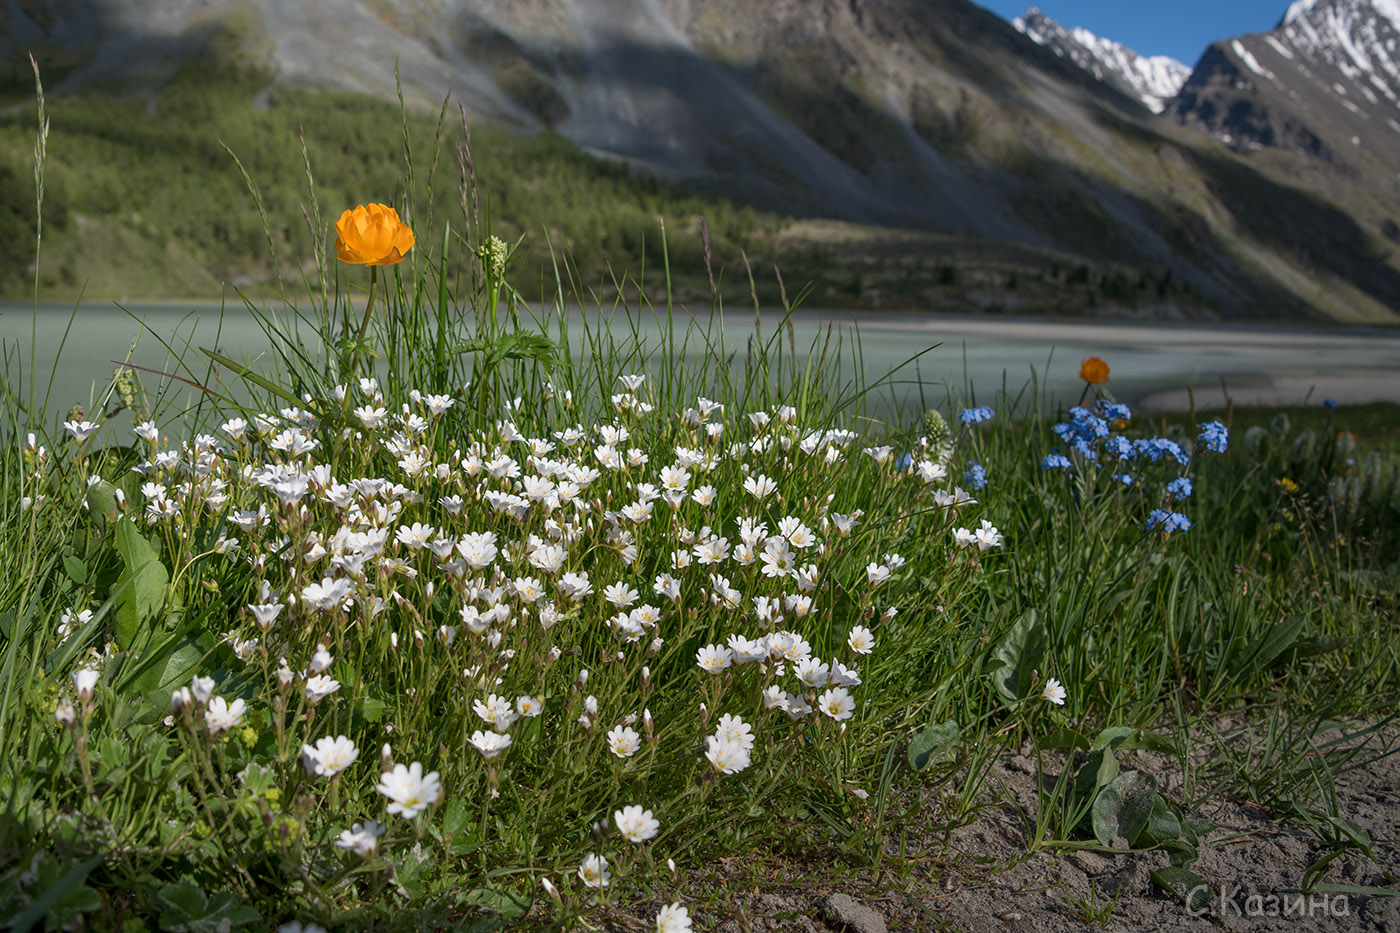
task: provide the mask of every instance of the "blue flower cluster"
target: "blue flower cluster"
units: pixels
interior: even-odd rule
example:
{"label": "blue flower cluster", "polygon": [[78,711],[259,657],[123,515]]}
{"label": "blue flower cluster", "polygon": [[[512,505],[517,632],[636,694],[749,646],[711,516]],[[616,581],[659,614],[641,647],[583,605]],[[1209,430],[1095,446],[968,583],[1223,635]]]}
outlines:
{"label": "blue flower cluster", "polygon": [[[1219,453],[1228,450],[1228,429],[1218,421],[1200,423],[1194,452],[1190,452],[1176,441],[1165,437],[1130,438],[1117,432],[1126,427],[1132,416],[1131,408],[1124,404],[1099,398],[1092,408],[1079,405],[1069,410],[1069,420],[1054,425],[1052,429],[1069,449],[1048,453],[1041,462],[1042,471],[1073,469],[1076,460],[1085,465],[1098,464],[1101,457],[1115,462],[1117,472],[1110,474],[1111,482],[1126,487],[1137,486],[1143,477],[1140,469],[1131,469],[1130,464],[1177,464],[1189,473],[1195,455],[1203,450]],[[1146,527],[1168,531],[1186,531],[1192,523],[1185,515],[1167,508],[1158,508],[1150,513]],[[1195,489],[1190,475],[1180,475],[1165,482],[1165,493],[1174,503],[1190,499]]]}
{"label": "blue flower cluster", "polygon": [[1197,439],[1197,443],[1202,445],[1212,452],[1223,453],[1228,449],[1228,427],[1217,421],[1210,421],[1197,425],[1200,432]]}
{"label": "blue flower cluster", "polygon": [[969,461],[964,476],[965,483],[973,490],[981,490],[987,486],[988,480],[986,472],[982,465],[976,461]]}
{"label": "blue flower cluster", "polygon": [[970,426],[986,422],[992,419],[995,413],[991,407],[985,406],[979,406],[977,407],[964,409],[960,414],[959,418],[962,424]]}
{"label": "blue flower cluster", "polygon": [[1147,520],[1146,525],[1147,529],[1161,528],[1167,532],[1182,531],[1189,530],[1192,522],[1183,514],[1173,511],[1159,508],[1152,511]]}
{"label": "blue flower cluster", "polygon": [[[1082,406],[1076,406],[1070,410],[1070,421],[1058,423],[1051,429],[1073,449],[1086,459],[1097,460],[1098,456],[1095,446],[1099,441],[1109,436],[1110,432],[1107,420]],[[1125,410],[1127,406],[1116,406]]]}

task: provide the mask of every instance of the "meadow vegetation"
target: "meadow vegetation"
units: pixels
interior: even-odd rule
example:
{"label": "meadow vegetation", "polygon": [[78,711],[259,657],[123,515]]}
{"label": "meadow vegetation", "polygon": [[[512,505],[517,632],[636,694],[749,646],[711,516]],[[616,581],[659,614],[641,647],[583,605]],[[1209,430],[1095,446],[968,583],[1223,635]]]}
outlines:
{"label": "meadow vegetation", "polygon": [[[527,280],[468,173],[447,198],[448,162],[364,117],[362,144],[383,146],[369,165],[341,163],[305,113],[309,161],[286,164],[261,197],[268,229],[220,226],[219,197],[188,205],[188,247],[214,254],[274,242],[298,301],[249,300],[267,331],[271,371],[190,352],[179,375],[205,387],[194,410],[173,411],[149,374],[118,373],[103,409],[47,426],[32,392],[7,372],[0,469],[0,913],[24,928],[171,929],[563,926],[614,922],[639,910],[662,931],[707,927],[733,916],[725,887],[709,883],[715,859],[745,852],[845,868],[877,865],[895,882],[927,860],[891,840],[977,819],[988,763],[1006,749],[1077,749],[1087,754],[1042,791],[1026,837],[1027,852],[1115,844],[1170,851],[1163,890],[1189,890],[1203,831],[1196,809],[1208,793],[1246,794],[1264,808],[1351,834],[1327,814],[1330,784],[1352,754],[1242,760],[1219,772],[1197,755],[1219,715],[1245,710],[1267,722],[1272,750],[1306,746],[1332,720],[1371,726],[1391,714],[1400,668],[1396,621],[1400,470],[1393,453],[1371,456],[1376,423],[1330,408],[1317,428],[1280,418],[1249,425],[1241,413],[1150,425],[1111,398],[1111,382],[1089,367],[1082,404],[1061,410],[1034,392],[873,422],[862,408],[878,384],[848,375],[849,346],[792,347],[783,330],[733,346],[717,321],[678,313],[664,279],[626,280],[599,314],[659,316],[665,336],[651,346],[594,323],[575,352],[566,308],[591,301],[569,253],[599,247],[587,231]],[[405,261],[373,267],[339,264],[322,231],[369,190],[382,191],[417,235]],[[1114,757],[1136,747],[1169,753],[1189,778],[1171,799]],[[275,107],[245,145],[297,133]],[[661,266],[706,264],[692,239],[678,257],[665,236]],[[224,157],[213,145],[190,146],[165,167]],[[277,321],[296,317],[321,333],[317,351]],[[314,236],[279,218],[305,200]],[[520,172],[534,143],[491,172]],[[727,242],[747,236],[736,211]],[[253,399],[234,406],[231,382]]]}
{"label": "meadow vegetation", "polygon": [[[1202,297],[1164,268],[1106,261],[972,237],[835,225],[739,204],[712,186],[667,183],[583,152],[561,136],[471,124],[469,145],[460,113],[450,107],[444,120],[361,95],[275,87],[266,73],[243,66],[202,62],[182,70],[158,91],[88,88],[50,98],[54,144],[48,179],[46,257],[37,279],[41,298],[218,298],[229,281],[248,293],[277,295],[280,283],[296,283],[321,234],[302,208],[310,205],[302,148],[315,167],[316,197],[324,204],[349,204],[399,196],[405,140],[416,153],[440,153],[415,179],[423,219],[460,216],[461,152],[493,231],[511,243],[521,242],[512,279],[538,293],[552,276],[553,256],[567,255],[589,292],[611,298],[623,278],[671,275],[672,293],[688,301],[708,302],[713,288],[703,260],[707,236],[714,266],[729,269],[714,284],[730,302],[747,301],[753,290],[770,306],[782,302],[774,264],[792,281],[811,284],[809,306],[974,312],[993,310],[1078,314],[1106,306],[1203,306]],[[33,117],[25,86],[0,79],[0,97],[14,102],[0,114],[0,241],[23,244],[33,229],[29,191]],[[27,298],[34,283],[34,265],[22,250],[0,261],[0,297]],[[257,186],[270,224],[265,225],[234,162],[235,155]],[[670,270],[662,270],[657,219],[666,223]],[[743,259],[757,272],[751,283]]]}

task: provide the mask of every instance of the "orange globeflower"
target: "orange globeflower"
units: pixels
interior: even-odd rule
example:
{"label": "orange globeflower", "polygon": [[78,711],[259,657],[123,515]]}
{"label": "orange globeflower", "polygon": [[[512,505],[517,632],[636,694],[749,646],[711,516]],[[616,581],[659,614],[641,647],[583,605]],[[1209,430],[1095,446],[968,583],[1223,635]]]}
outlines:
{"label": "orange globeflower", "polygon": [[1079,375],[1087,384],[1096,385],[1106,382],[1109,377],[1109,365],[1099,357],[1091,357],[1082,361]]}
{"label": "orange globeflower", "polygon": [[338,260],[349,263],[375,266],[395,264],[403,261],[416,242],[412,229],[401,221],[395,209],[384,204],[374,203],[345,210],[335,225],[337,234],[336,247]]}

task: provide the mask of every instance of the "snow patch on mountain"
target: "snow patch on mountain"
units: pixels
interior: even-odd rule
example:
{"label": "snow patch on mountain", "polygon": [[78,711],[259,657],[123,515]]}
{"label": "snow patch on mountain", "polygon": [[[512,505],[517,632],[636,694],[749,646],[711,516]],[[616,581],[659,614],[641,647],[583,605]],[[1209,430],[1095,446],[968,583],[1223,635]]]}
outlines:
{"label": "snow patch on mountain", "polygon": [[1114,85],[1156,113],[1161,113],[1190,75],[1191,69],[1175,59],[1165,56],[1145,57],[1118,42],[1103,38],[1082,27],[1067,29],[1035,7],[1012,21],[1012,25],[1035,42],[1072,61],[1101,80]]}

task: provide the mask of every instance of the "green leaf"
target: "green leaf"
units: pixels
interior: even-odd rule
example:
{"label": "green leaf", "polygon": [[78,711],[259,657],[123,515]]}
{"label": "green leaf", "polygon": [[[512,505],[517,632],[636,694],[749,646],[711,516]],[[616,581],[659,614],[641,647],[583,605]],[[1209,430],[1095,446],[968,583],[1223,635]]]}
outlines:
{"label": "green leaf", "polygon": [[361,699],[361,713],[368,722],[375,723],[380,722],[389,705],[384,701],[366,694]]}
{"label": "green leaf", "polygon": [[528,899],[518,899],[509,893],[493,887],[483,886],[468,891],[461,899],[462,905],[471,906],[491,914],[490,920],[478,921],[471,929],[490,930],[499,929],[507,923],[520,918],[531,908],[532,902]]}
{"label": "green leaf", "polygon": [[231,891],[222,891],[208,897],[192,882],[186,881],[166,885],[158,891],[157,899],[165,907],[160,916],[160,929],[174,933],[220,933],[230,928],[257,922],[262,918],[255,909],[242,905],[240,895]]}
{"label": "green leaf", "polygon": [[1368,857],[1375,861],[1377,857],[1373,847],[1373,841],[1368,831],[1351,821],[1337,816],[1330,816],[1327,821],[1352,843],[1362,850]]}
{"label": "green leaf", "polygon": [[120,514],[116,497],[117,487],[105,480],[99,480],[88,487],[86,494],[87,510],[89,521],[99,535],[105,535],[107,531],[118,519]]}
{"label": "green leaf", "polygon": [[1119,765],[1111,748],[1099,748],[1089,754],[1085,763],[1077,774],[1075,784],[1075,796],[1082,801],[1088,801],[1096,798],[1100,790],[1114,781],[1119,773]]}
{"label": "green leaf", "polygon": [[65,571],[71,580],[76,584],[81,585],[85,583],[87,579],[88,570],[86,565],[81,559],[74,555],[70,554],[64,556],[63,563]]}
{"label": "green leaf", "polygon": [[1095,837],[1105,846],[1111,846],[1116,837],[1124,837],[1131,843],[1142,831],[1147,824],[1157,792],[1155,781],[1150,776],[1138,771],[1128,771],[1119,775],[1101,791],[1092,808],[1092,823]]}
{"label": "green leaf", "polygon": [[1305,614],[1299,614],[1272,625],[1246,646],[1236,658],[1232,668],[1235,674],[1250,674],[1260,672],[1271,666],[1282,654],[1295,646],[1306,621]]}
{"label": "green leaf", "polygon": [[12,923],[10,929],[16,933],[25,933],[71,895],[82,887],[86,877],[106,858],[105,854],[99,854],[91,857],[85,861],[70,868],[60,877],[46,885],[44,889]]}
{"label": "green leaf", "polygon": [[1182,832],[1181,822],[1162,795],[1158,794],[1153,797],[1147,824],[1134,840],[1134,848],[1148,848],[1179,839]]}
{"label": "green leaf", "polygon": [[916,772],[923,770],[936,761],[942,761],[951,756],[960,738],[960,728],[956,721],[951,719],[940,723],[930,723],[910,740],[907,751],[909,765]]}
{"label": "green leaf", "polygon": [[1177,754],[1179,750],[1175,742],[1168,737],[1130,727],[1119,726],[1103,729],[1095,739],[1092,747],[1096,749],[1106,747],[1122,751],[1142,749],[1172,754]]}
{"label": "green leaf", "polygon": [[[1213,895],[1212,889],[1201,876],[1187,868],[1172,866],[1148,873],[1153,884],[1195,910],[1206,910]],[[1182,886],[1186,892],[1180,893],[1175,890],[1176,885]]]}
{"label": "green leaf", "polygon": [[992,654],[991,667],[993,684],[1005,705],[1013,708],[1020,704],[1030,690],[1033,671],[1040,667],[1046,639],[1043,626],[1037,625],[1037,612],[1033,609],[1026,611],[1002,638]]}
{"label": "green leaf", "polygon": [[119,648],[129,650],[148,641],[150,633],[150,623],[163,606],[168,575],[155,550],[129,519],[124,519],[116,524],[116,545],[123,561],[124,568],[113,594],[117,608],[116,636]]}

